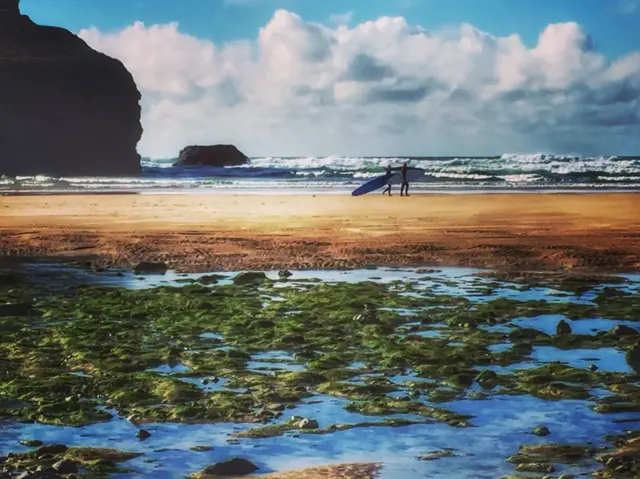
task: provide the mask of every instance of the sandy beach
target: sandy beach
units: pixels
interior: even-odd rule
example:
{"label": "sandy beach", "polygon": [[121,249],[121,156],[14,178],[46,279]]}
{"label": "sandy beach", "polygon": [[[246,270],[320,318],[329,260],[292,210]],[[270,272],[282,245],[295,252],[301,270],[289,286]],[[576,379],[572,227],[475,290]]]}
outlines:
{"label": "sandy beach", "polygon": [[297,268],[321,268],[413,265],[436,266],[447,265],[518,269],[557,269],[634,271],[640,269],[640,194],[597,194],[492,194],[392,196],[371,195],[358,198],[334,195],[77,195],[0,197],[0,254],[6,262],[8,257],[46,257],[88,259],[102,265],[133,265],[140,261],[163,261],[180,271]]}

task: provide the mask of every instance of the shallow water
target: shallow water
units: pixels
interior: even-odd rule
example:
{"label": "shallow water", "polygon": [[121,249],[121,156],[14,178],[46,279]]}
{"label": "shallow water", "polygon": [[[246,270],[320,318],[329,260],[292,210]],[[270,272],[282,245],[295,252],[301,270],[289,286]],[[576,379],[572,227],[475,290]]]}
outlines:
{"label": "shallow water", "polygon": [[[342,462],[385,462],[382,478],[493,478],[514,473],[513,465],[506,462],[506,458],[516,453],[519,445],[549,442],[605,444],[603,436],[631,429],[630,423],[615,423],[616,419],[640,419],[632,414],[599,414],[591,409],[593,401],[571,400],[548,401],[528,395],[506,396],[493,393],[483,400],[460,399],[432,405],[472,416],[470,428],[456,428],[440,422],[399,427],[366,427],[320,435],[290,432],[282,436],[262,439],[240,439],[229,442],[230,434],[256,426],[247,424],[200,424],[156,423],[143,426],[153,435],[143,442],[135,437],[138,428],[112,411],[114,419],[105,423],[75,428],[0,422],[0,454],[30,450],[17,442],[22,439],[38,439],[48,443],[116,448],[145,454],[124,465],[137,470],[136,474],[120,474],[112,477],[141,477],[174,478],[198,470],[212,463],[237,456],[248,458],[259,466],[261,473]],[[552,288],[536,288],[520,291],[516,283],[504,283],[487,294],[486,288],[493,280],[477,276],[479,269],[447,268],[426,272],[414,268],[400,269],[379,268],[353,271],[295,271],[290,279],[278,282],[277,286],[301,286],[314,279],[329,283],[372,281],[392,285],[402,291],[409,285],[413,290],[406,293],[412,297],[429,297],[434,294],[468,298],[474,302],[485,302],[498,297],[521,300],[590,303],[601,289],[599,285],[578,297]],[[602,371],[632,373],[622,350],[614,347],[563,349],[550,346],[534,346],[527,358],[506,366],[491,365],[475,366],[475,370],[489,369],[502,373],[511,373],[557,361],[583,370],[594,364]],[[317,419],[321,426],[379,421],[385,417],[419,420],[425,418],[412,414],[395,414],[382,417],[355,413],[344,409],[350,400],[317,393],[287,410],[271,424],[283,424],[293,415]],[[30,272],[49,271],[59,285],[74,282],[123,286],[134,289],[184,285],[184,279],[198,279],[202,274],[181,274],[151,275],[139,280],[129,272],[88,273],[72,269],[40,266],[29,267]],[[599,331],[608,331],[616,324],[625,324],[638,328],[638,322],[609,320],[605,318],[569,320],[563,315],[542,315],[530,318],[515,318],[507,324],[478,327],[486,331],[507,333],[521,327],[534,328],[553,336],[558,320],[566,319],[575,333],[594,335]],[[284,349],[254,353],[246,364],[246,370],[267,374],[308,370],[305,365],[294,360],[292,353]],[[421,377],[412,370],[387,374],[370,371],[365,361],[355,361],[348,366],[360,374],[346,382],[364,385],[367,378],[385,377],[393,384],[422,381],[427,385],[439,385],[437,380]],[[226,377],[203,384],[204,377],[185,377],[191,370],[184,363],[161,365],[149,371],[191,383],[206,391],[232,390],[243,393],[244,388],[228,389]],[[395,334],[436,340],[448,338],[452,331],[445,323],[424,324],[408,318]],[[229,351],[224,335],[216,331],[197,332],[201,347]],[[419,461],[416,457],[445,448],[453,448],[456,456],[432,461]],[[640,275],[628,276],[631,284],[610,286],[626,291],[640,291]],[[579,474],[590,470],[582,466],[559,466],[556,474]],[[512,342],[500,340],[487,348],[494,353],[509,352]],[[386,308],[402,317],[421,313],[423,308]],[[544,439],[531,435],[530,430],[542,425],[548,426],[552,434]],[[226,277],[211,288],[231,283],[234,273],[225,273]],[[605,389],[592,389],[592,396],[604,397],[611,393]],[[457,336],[448,346],[459,348],[467,344]],[[191,451],[195,445],[214,447],[211,451]],[[408,391],[404,388],[391,393],[391,397],[403,397]],[[266,272],[270,279],[279,280],[277,272]],[[281,299],[271,296],[266,301]],[[424,396],[419,400],[429,404]]]}

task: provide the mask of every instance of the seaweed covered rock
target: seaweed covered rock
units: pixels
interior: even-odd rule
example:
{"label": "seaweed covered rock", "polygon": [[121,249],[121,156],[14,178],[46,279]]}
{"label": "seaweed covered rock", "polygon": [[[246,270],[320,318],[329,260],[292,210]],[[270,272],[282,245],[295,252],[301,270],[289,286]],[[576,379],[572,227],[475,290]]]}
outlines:
{"label": "seaweed covered rock", "polygon": [[616,339],[629,338],[640,337],[640,332],[632,327],[622,324],[618,324],[611,330],[609,334]]}
{"label": "seaweed covered rock", "polygon": [[180,151],[178,161],[172,166],[211,166],[216,167],[237,166],[241,166],[248,163],[248,157],[241,152],[233,145],[214,145],[206,146],[192,145],[184,148]]}
{"label": "seaweed covered rock", "polygon": [[140,172],[140,157],[135,149],[142,133],[140,121],[140,95],[132,76],[122,63],[90,48],[81,38],[62,28],[38,25],[19,11],[19,0],[0,0],[0,133],[0,175],[103,176],[136,174]]}
{"label": "seaweed covered rock", "polygon": [[572,330],[571,327],[568,322],[564,320],[560,320],[557,324],[556,329],[556,335],[566,335],[571,334]]}
{"label": "seaweed covered rock", "polygon": [[640,342],[637,342],[632,348],[627,351],[626,356],[626,360],[629,365],[636,373],[640,374]]}
{"label": "seaweed covered rock", "polygon": [[238,274],[233,278],[233,282],[240,285],[244,284],[248,284],[252,283],[259,282],[266,280],[268,278],[264,272],[243,272]]}

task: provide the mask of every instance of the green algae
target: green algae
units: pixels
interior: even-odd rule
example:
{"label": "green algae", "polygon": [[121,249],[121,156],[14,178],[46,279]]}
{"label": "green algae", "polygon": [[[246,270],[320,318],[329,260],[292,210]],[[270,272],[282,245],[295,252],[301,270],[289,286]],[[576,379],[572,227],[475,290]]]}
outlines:
{"label": "green algae", "polygon": [[[369,415],[414,414],[460,427],[470,426],[469,418],[427,405],[466,397],[480,400],[493,394],[529,394],[546,399],[586,399],[594,387],[614,388],[626,382],[628,375],[588,371],[557,364],[502,375],[479,367],[510,365],[527,361],[534,345],[550,345],[566,349],[581,347],[617,347],[631,344],[631,339],[610,334],[549,336],[536,330],[514,327],[510,335],[479,327],[508,324],[515,318],[558,313],[577,320],[603,316],[613,319],[638,318],[640,303],[634,295],[604,288],[591,305],[566,302],[522,301],[501,298],[479,303],[418,288],[412,281],[341,283],[311,281],[268,280],[260,273],[236,277],[232,285],[218,285],[218,275],[202,276],[198,282],[178,287],[166,286],[145,290],[79,285],[58,291],[20,282],[0,292],[1,312],[0,365],[7,373],[0,380],[0,417],[59,425],[77,426],[110,420],[111,415],[98,406],[109,406],[141,423],[159,421],[194,422],[268,422],[305,399],[319,393],[349,399],[348,410]],[[300,372],[280,368],[278,359],[259,359],[274,368],[267,370],[246,369],[256,352],[283,351],[294,359],[285,363],[303,368]],[[616,402],[599,401],[596,410],[607,412],[636,406],[625,396]],[[225,384],[213,392],[186,380],[205,377],[225,378]],[[416,334],[434,325],[444,325],[441,337],[426,337]],[[416,375],[416,381],[394,382],[389,378],[408,370]],[[488,347],[509,340],[514,346],[505,352],[491,352]],[[591,282],[562,280],[563,290]],[[384,377],[363,377],[361,384],[355,382],[363,373],[379,373]],[[367,365],[365,369],[350,367],[358,361]],[[200,335],[213,332],[219,335],[211,339]],[[477,383],[483,392],[469,392]],[[419,292],[421,297],[404,294]],[[501,287],[498,282],[486,288]]]}
{"label": "green algae", "polygon": [[233,438],[240,438],[261,439],[281,436],[289,432],[295,432],[299,434],[311,434],[322,435],[359,428],[376,427],[403,427],[412,425],[433,423],[433,420],[413,420],[394,418],[387,418],[380,421],[363,422],[352,424],[334,424],[326,428],[304,429],[300,428],[297,421],[293,420],[286,423],[270,425],[251,429],[241,432],[233,434]]}
{"label": "green algae", "polygon": [[3,465],[21,472],[38,466],[45,467],[50,467],[57,462],[63,460],[73,461],[79,468],[85,471],[82,477],[106,477],[113,473],[120,473],[133,472],[119,465],[140,456],[140,453],[134,453],[105,448],[81,447],[69,447],[57,444],[40,446],[37,450],[25,453],[11,454],[6,458]]}

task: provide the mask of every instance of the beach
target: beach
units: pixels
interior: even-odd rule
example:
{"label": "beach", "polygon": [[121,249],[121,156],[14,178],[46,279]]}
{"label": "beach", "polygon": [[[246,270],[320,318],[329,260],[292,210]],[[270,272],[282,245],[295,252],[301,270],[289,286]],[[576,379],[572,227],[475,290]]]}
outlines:
{"label": "beach", "polygon": [[191,194],[75,195],[0,196],[0,256],[5,260],[23,257],[78,259],[93,261],[97,265],[132,266],[141,261],[164,261],[171,268],[185,273],[216,270],[342,268],[381,266],[463,266],[515,270],[637,271],[640,267],[640,193],[543,194],[422,194],[409,197],[384,197],[377,193],[365,196],[292,194],[276,195]]}

